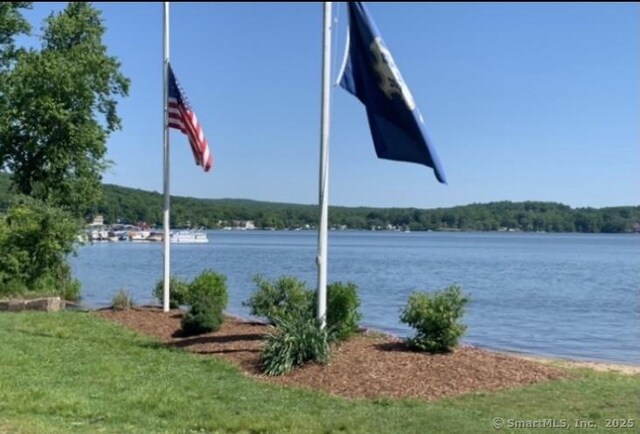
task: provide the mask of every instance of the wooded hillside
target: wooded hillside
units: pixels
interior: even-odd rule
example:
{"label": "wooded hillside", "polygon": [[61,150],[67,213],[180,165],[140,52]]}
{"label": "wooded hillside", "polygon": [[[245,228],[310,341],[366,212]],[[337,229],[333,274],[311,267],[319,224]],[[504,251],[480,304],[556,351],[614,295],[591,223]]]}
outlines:
{"label": "wooded hillside", "polygon": [[[434,209],[350,207],[330,207],[329,220],[332,227],[348,229],[409,229],[413,231],[426,230],[469,230],[486,231],[509,230],[559,232],[620,233],[640,231],[640,206],[599,208],[572,208],[563,204],[547,202],[514,202],[504,201]],[[317,205],[308,205],[266,202],[238,199],[202,199],[172,196],[171,227],[202,227],[211,229],[235,225],[234,221],[252,221],[257,228],[316,228],[318,218]],[[145,222],[159,227],[162,223],[162,197],[160,193],[112,185],[104,185],[102,204],[86,211],[86,217],[88,221],[96,214],[103,215],[107,223],[126,222]],[[0,173],[0,206],[4,211],[10,199],[8,175]]]}

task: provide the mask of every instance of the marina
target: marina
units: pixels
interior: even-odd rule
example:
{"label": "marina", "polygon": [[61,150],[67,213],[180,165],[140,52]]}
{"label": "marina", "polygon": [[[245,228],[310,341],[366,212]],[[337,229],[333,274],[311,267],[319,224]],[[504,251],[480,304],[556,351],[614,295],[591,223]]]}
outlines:
{"label": "marina", "polygon": [[[120,227],[116,226],[108,228],[92,229],[86,231],[80,238],[84,243],[107,242],[162,242],[164,238],[164,234],[160,231],[143,229],[135,226],[127,225],[127,227]],[[170,233],[170,243],[205,243],[209,242],[208,237],[206,232],[202,230],[182,229],[173,229]]]}
{"label": "marina", "polygon": [[[164,239],[164,234],[162,230],[151,228],[146,225],[118,224],[105,225],[101,216],[97,216],[85,229],[84,233],[78,237],[83,243],[106,242],[162,242]],[[207,243],[209,240],[206,232],[201,229],[170,229],[170,243],[190,243]]]}

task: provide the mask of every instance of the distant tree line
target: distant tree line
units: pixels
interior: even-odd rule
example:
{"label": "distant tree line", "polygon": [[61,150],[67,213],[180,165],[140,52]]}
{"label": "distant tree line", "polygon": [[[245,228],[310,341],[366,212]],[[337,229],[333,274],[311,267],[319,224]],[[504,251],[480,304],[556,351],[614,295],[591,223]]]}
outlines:
{"label": "distant tree line", "polygon": [[[562,204],[546,202],[514,202],[504,201],[490,203],[432,209],[404,208],[330,207],[329,220],[330,227],[352,229],[407,229],[413,231],[501,231],[609,233],[640,232],[640,206],[599,208],[572,208]],[[316,228],[318,219],[318,206],[233,199],[201,199],[185,197],[171,197],[171,227],[201,227],[209,229],[233,226],[234,222],[250,220],[260,229]],[[97,214],[102,215],[107,223],[144,223],[158,227],[162,225],[163,198],[160,193],[104,184],[101,203],[85,210],[85,218],[89,221]],[[5,208],[11,195],[7,175],[0,173],[0,207]]]}
{"label": "distant tree line", "polygon": [[[516,203],[507,201],[434,209],[347,207],[330,207],[329,226],[353,229],[381,229],[394,228],[415,231],[434,230],[487,231],[510,230],[526,231],[604,233],[624,233],[640,231],[640,207],[581,208],[573,209],[563,204],[544,202],[524,202]],[[200,199],[184,197],[171,197],[171,227],[202,227],[211,229],[234,225],[233,221],[252,220],[257,228],[313,228],[317,226],[319,208],[315,205],[306,205],[264,202],[234,199]],[[103,203],[86,211],[87,219],[96,214],[102,214],[107,222],[143,222],[158,226],[162,225],[162,194],[111,185],[105,185],[103,189]]]}

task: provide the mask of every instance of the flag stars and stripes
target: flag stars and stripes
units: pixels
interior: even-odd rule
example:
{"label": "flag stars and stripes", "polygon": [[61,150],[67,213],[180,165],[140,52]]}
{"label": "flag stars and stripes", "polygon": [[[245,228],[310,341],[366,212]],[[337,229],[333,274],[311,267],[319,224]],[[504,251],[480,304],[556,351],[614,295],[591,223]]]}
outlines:
{"label": "flag stars and stripes", "polygon": [[212,166],[212,156],[210,152],[209,147],[199,122],[188,101],[185,93],[176,78],[170,66],[169,67],[168,94],[168,127],[178,129],[187,136],[193,153],[196,164],[203,167],[205,172],[210,170]]}

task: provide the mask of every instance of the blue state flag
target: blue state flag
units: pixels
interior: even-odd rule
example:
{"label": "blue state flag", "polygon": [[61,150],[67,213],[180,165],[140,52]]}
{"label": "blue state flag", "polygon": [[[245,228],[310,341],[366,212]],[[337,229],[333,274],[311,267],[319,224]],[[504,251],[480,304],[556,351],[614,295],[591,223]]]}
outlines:
{"label": "blue state flag", "polygon": [[349,14],[349,34],[350,42],[348,56],[340,82],[341,87],[357,97],[366,107],[371,133],[378,158],[417,163],[433,168],[438,181],[446,184],[445,175],[432,143],[427,134],[422,116],[401,74],[365,6],[360,2],[348,2]]}

